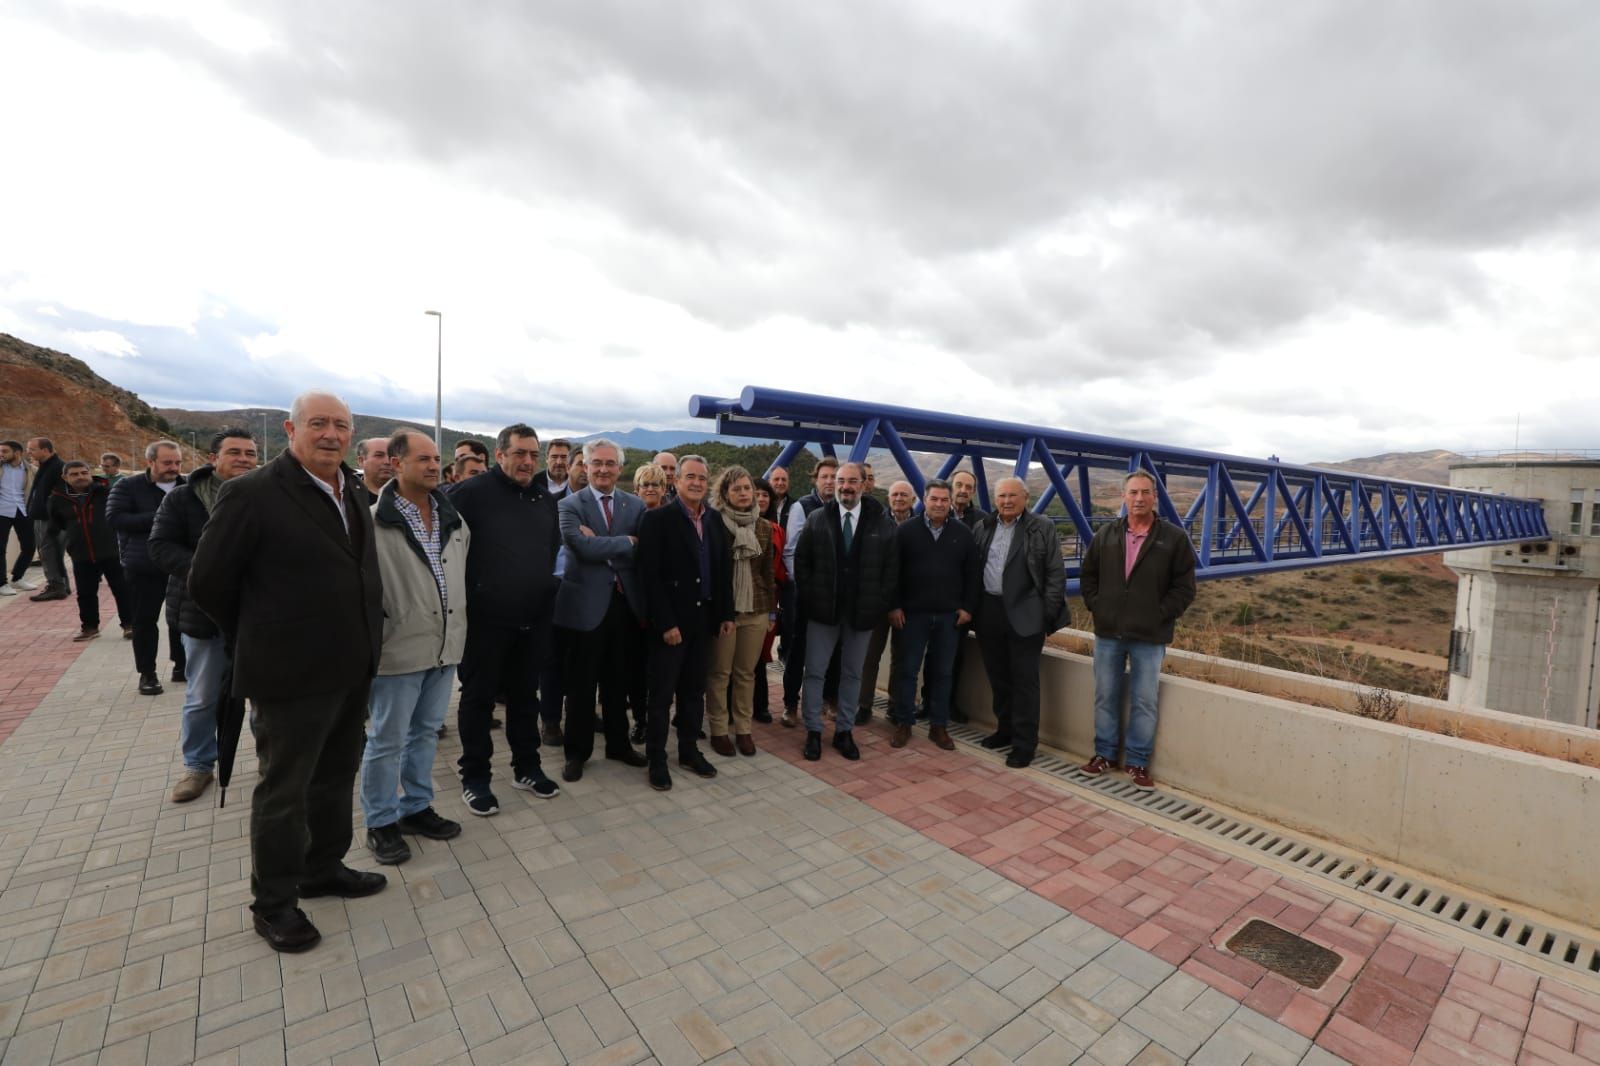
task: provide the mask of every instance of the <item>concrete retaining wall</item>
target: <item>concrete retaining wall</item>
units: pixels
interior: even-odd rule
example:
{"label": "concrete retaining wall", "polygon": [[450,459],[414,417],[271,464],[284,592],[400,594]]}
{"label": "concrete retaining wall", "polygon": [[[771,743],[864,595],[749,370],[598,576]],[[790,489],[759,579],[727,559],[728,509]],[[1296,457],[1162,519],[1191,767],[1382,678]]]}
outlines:
{"label": "concrete retaining wall", "polygon": [[[1600,925],[1600,769],[1391,724],[1276,697],[1171,675],[1162,677],[1161,720],[1153,772],[1160,781],[1273,822],[1349,846],[1376,860],[1390,861],[1593,928]],[[1041,740],[1085,759],[1092,751],[1092,663],[1086,657],[1049,648],[1043,658]],[[973,645],[957,681],[957,701],[977,723],[992,722],[986,674]],[[1555,746],[1592,741],[1567,727],[1543,727]],[[1288,674],[1295,684],[1352,691],[1354,687]],[[1513,717],[1473,710],[1472,716]],[[1233,668],[1262,673],[1240,663]]]}

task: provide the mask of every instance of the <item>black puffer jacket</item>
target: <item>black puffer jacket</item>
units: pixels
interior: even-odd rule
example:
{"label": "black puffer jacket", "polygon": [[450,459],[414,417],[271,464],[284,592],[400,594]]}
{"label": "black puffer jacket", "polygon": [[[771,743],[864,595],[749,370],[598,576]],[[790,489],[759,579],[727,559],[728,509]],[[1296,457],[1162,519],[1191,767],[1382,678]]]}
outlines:
{"label": "black puffer jacket", "polygon": [[116,538],[105,518],[106,502],[110,489],[104,478],[95,477],[86,493],[71,494],[65,481],[58,485],[48,500],[49,528],[54,532],[65,532],[68,555],[75,560],[83,559],[89,562],[118,561]]}
{"label": "black puffer jacket", "polygon": [[195,471],[187,482],[168,493],[156,512],[147,541],[148,556],[151,563],[169,576],[166,597],[166,609],[168,620],[175,619],[181,634],[197,639],[210,639],[220,635],[220,630],[194,603],[187,590],[189,570],[195,548],[210,514],[195,489],[200,485],[215,478],[214,468],[208,464]]}
{"label": "black puffer jacket", "polygon": [[[147,540],[156,514],[167,494],[154,483],[147,473],[125,477],[112,488],[107,507],[107,516],[117,535],[122,565],[125,571],[133,572],[160,573],[160,568],[149,559]],[[184,476],[178,475],[177,486],[185,484]]]}
{"label": "black puffer jacket", "polygon": [[896,541],[896,524],[882,504],[872,497],[862,498],[860,518],[848,555],[843,549],[840,501],[836,499],[810,513],[795,551],[795,585],[807,619],[826,625],[844,624],[856,629],[872,629],[882,622],[898,597],[899,557]]}

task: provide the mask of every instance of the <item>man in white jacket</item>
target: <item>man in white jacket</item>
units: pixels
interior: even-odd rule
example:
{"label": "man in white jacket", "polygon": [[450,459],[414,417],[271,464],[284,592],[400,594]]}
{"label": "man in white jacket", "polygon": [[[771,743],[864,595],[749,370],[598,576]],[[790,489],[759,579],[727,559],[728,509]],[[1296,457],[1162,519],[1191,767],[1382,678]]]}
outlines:
{"label": "man in white jacket", "polygon": [[402,832],[445,841],[460,834],[461,824],[442,818],[433,809],[432,766],[466,636],[466,560],[471,533],[444,493],[438,490],[442,461],[432,438],[416,429],[401,429],[390,438],[387,450],[394,477],[382,488],[373,507],[375,541],[383,588],[384,630],[380,663],[371,689],[368,737],[362,766],[361,793],[369,849],[381,864],[400,864],[412,857]]}

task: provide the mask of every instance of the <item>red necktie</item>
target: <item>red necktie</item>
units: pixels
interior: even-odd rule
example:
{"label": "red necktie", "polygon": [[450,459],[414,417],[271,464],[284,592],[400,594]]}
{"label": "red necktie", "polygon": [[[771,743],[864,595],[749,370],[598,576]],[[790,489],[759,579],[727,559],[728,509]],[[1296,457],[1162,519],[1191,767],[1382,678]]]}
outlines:
{"label": "red necktie", "polygon": [[[608,534],[612,529],[611,495],[607,494],[601,496],[601,501]],[[620,581],[620,577],[614,573],[614,584],[615,590],[619,593],[623,593],[624,591]]]}

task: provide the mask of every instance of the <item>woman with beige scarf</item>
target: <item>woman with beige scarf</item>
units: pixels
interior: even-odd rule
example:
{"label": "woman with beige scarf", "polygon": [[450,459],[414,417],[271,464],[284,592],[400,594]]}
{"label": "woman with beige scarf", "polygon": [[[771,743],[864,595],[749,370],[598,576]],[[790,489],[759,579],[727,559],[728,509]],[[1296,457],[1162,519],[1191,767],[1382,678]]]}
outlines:
{"label": "woman with beige scarf", "polygon": [[752,703],[755,669],[765,636],[776,623],[773,527],[756,509],[754,479],[744,467],[733,466],[721,472],[714,490],[715,507],[730,536],[735,617],[735,633],[712,640],[706,689],[706,713],[712,750],[723,756],[742,755],[753,756],[756,750],[752,738]]}

